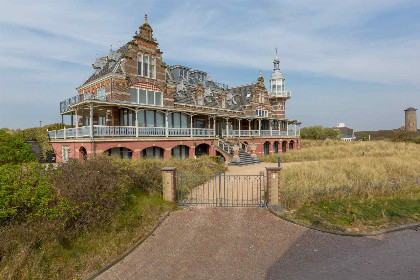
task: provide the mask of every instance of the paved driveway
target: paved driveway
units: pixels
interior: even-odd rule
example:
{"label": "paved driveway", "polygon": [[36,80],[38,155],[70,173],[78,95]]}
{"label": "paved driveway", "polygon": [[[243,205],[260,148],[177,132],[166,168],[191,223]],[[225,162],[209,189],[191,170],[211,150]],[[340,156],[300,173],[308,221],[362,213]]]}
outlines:
{"label": "paved driveway", "polygon": [[363,238],[337,236],[306,229],[284,221],[270,214],[267,210],[252,208],[188,208],[171,214],[152,236],[122,261],[101,275],[96,279],[383,279],[420,279],[420,232],[412,230],[403,231],[375,237]]}

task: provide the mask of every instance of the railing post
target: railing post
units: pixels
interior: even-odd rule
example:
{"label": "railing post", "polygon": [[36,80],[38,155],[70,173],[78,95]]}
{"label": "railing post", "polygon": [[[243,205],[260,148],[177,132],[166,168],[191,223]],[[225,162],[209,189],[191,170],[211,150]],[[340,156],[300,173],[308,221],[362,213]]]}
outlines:
{"label": "railing post", "polygon": [[140,136],[139,135],[139,131],[138,122],[138,110],[135,110],[135,121],[136,137]]}
{"label": "railing post", "polygon": [[76,132],[75,130],[75,138],[78,138],[78,117],[77,108],[75,114],[76,119],[76,123],[75,128]]}
{"label": "railing post", "polygon": [[175,202],[176,198],[176,168],[174,167],[165,167],[163,168],[162,169],[162,183],[163,199],[168,201]]}
{"label": "railing post", "polygon": [[190,137],[193,137],[193,116],[191,113],[190,118]]}
{"label": "railing post", "polygon": [[281,209],[281,194],[280,190],[281,184],[280,176],[281,168],[279,167],[266,167],[267,177],[267,203],[270,208],[276,211],[280,211]]}
{"label": "railing post", "polygon": [[214,117],[213,120],[213,135],[215,138],[216,134],[216,128],[215,130],[216,124],[216,117]]}

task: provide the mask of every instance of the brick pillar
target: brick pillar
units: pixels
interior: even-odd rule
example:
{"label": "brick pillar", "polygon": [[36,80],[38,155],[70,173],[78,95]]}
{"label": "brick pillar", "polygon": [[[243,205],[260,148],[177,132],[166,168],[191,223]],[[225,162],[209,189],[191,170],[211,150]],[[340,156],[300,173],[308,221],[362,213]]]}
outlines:
{"label": "brick pillar", "polygon": [[238,164],[240,163],[239,152],[239,145],[234,145],[233,148],[233,157],[231,162],[234,163],[238,163]]}
{"label": "brick pillar", "polygon": [[172,155],[171,154],[171,148],[165,148],[164,151],[163,158],[166,159],[170,159]]}
{"label": "brick pillar", "polygon": [[281,198],[280,187],[281,183],[280,178],[280,174],[281,168],[279,167],[266,167],[267,177],[267,200],[268,204],[273,210],[277,210],[277,211],[281,210]]}
{"label": "brick pillar", "polygon": [[189,158],[194,158],[195,154],[195,150],[196,146],[189,146]]}
{"label": "brick pillar", "polygon": [[256,149],[257,147],[255,143],[253,143],[249,145],[249,146],[251,152],[251,156],[255,158],[257,158]]}
{"label": "brick pillar", "polygon": [[163,194],[163,199],[168,201],[175,202],[176,196],[175,197],[176,191],[176,168],[174,167],[166,167],[162,168],[162,180],[163,188],[162,186]]}

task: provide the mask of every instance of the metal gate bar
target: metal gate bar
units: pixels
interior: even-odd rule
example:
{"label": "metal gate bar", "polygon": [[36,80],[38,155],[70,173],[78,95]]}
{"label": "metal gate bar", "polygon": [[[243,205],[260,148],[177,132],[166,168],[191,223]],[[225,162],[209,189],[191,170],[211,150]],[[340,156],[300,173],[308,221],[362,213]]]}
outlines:
{"label": "metal gate bar", "polygon": [[224,173],[217,173],[213,175],[185,175],[178,172],[176,179],[177,181],[176,200],[179,206],[194,205],[223,206],[236,207],[250,206],[259,207],[265,207],[266,202],[265,193],[265,177],[263,171],[258,175],[227,175]]}

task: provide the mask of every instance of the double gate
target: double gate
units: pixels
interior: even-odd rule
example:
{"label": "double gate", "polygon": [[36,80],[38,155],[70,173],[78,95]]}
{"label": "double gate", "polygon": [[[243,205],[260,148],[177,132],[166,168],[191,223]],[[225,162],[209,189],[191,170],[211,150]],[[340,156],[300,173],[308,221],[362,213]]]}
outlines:
{"label": "double gate", "polygon": [[255,207],[265,207],[266,203],[266,196],[265,177],[263,171],[258,175],[227,175],[224,173],[217,173],[213,175],[185,175],[179,172],[176,177],[176,196],[177,204],[181,206],[197,205],[218,206],[235,206],[242,207],[246,206]]}

